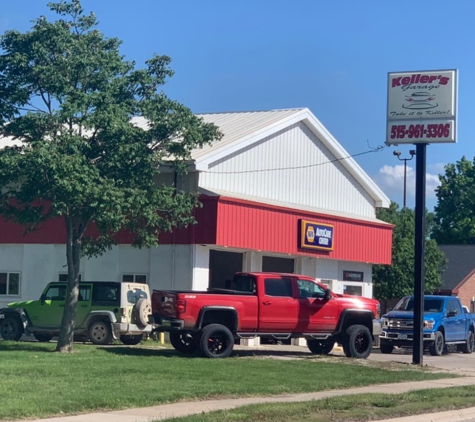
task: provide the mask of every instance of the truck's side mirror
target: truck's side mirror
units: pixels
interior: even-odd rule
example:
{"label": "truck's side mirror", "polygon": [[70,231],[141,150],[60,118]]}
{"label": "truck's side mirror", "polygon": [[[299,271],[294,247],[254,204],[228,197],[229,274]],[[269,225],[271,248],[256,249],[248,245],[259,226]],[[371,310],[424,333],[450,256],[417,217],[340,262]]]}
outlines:
{"label": "truck's side mirror", "polygon": [[447,317],[453,317],[457,315],[457,314],[456,310],[449,310],[447,313]]}
{"label": "truck's side mirror", "polygon": [[44,294],[42,294],[40,298],[40,304],[43,305],[44,305],[46,299],[46,295]]}
{"label": "truck's side mirror", "polygon": [[330,289],[325,289],[325,294],[324,299],[327,300],[331,299],[332,298],[331,291]]}

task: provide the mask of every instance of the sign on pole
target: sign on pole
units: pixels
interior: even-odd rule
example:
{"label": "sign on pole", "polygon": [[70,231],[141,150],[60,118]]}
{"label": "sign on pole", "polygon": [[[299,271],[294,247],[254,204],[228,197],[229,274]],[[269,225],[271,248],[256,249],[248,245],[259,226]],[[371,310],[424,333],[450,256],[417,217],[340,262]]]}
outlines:
{"label": "sign on pole", "polygon": [[434,71],[395,72],[388,74],[388,93],[386,145],[428,143],[456,143],[457,75],[457,70],[441,70]]}

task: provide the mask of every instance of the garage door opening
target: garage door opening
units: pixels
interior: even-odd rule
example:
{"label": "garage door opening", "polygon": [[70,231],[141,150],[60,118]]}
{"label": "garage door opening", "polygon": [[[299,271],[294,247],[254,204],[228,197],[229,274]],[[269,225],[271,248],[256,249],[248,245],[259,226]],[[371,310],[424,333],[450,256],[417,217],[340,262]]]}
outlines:
{"label": "garage door opening", "polygon": [[227,252],[224,251],[210,250],[209,273],[209,286],[213,288],[226,288],[226,281],[232,279],[235,273],[243,270],[243,253]]}
{"label": "garage door opening", "polygon": [[290,273],[294,273],[294,259],[286,258],[274,257],[264,256],[262,262],[262,272],[271,272]]}

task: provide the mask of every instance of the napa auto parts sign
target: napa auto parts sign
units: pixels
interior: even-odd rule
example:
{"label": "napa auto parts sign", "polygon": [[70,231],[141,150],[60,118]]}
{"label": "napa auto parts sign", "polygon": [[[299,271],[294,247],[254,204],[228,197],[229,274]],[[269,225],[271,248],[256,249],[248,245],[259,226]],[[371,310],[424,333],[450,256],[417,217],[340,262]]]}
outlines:
{"label": "napa auto parts sign", "polygon": [[457,70],[443,70],[439,71],[421,71],[388,73],[388,96],[386,145],[429,143],[456,143],[457,74]]}
{"label": "napa auto parts sign", "polygon": [[334,248],[334,226],[329,224],[315,222],[304,220],[300,220],[300,241],[299,246],[303,249],[316,249],[328,251],[332,251]]}

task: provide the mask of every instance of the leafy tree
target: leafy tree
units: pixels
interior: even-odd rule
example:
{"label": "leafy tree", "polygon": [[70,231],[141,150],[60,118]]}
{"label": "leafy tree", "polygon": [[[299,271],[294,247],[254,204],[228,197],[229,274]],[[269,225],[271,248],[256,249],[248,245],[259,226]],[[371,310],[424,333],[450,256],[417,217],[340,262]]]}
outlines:
{"label": "leafy tree", "polygon": [[[6,31],[0,39],[0,135],[21,140],[21,146],[5,148],[0,153],[0,214],[32,231],[47,219],[63,218],[67,234],[66,252],[68,271],[68,291],[57,348],[61,352],[71,352],[77,299],[80,258],[100,255],[116,243],[115,233],[128,229],[134,236],[133,247],[147,247],[157,244],[159,232],[194,223],[193,210],[199,203],[196,195],[178,191],[172,186],[159,186],[155,183],[161,163],[171,163],[177,171],[185,171],[191,150],[221,138],[217,128],[197,117],[186,107],[168,98],[160,88],[172,74],[169,57],[154,55],[143,69],[137,69],[134,62],[126,61],[119,51],[121,42],[116,38],[107,38],[98,29],[95,15],[84,13],[79,0],[64,0],[47,4],[59,17],[54,21],[49,21],[43,16],[34,21],[32,28],[29,32]],[[134,124],[134,116],[144,116],[150,124],[145,129]],[[96,234],[90,236],[92,225]]]}
{"label": "leafy tree", "polygon": [[445,166],[445,175],[439,175],[440,185],[436,190],[436,194],[438,201],[435,211],[435,224],[432,236],[440,244],[475,244],[475,159],[470,161],[464,157],[454,164],[449,164]]}
{"label": "leafy tree", "polygon": [[[408,208],[398,209],[398,204],[391,202],[389,209],[377,209],[377,218],[394,225],[392,248],[392,265],[378,265],[373,267],[374,296],[383,302],[394,298],[398,298],[414,293],[414,265],[415,243],[415,211]],[[436,241],[427,238],[425,246],[425,292],[430,294],[442,284],[441,275],[446,264],[445,255],[438,249]],[[426,213],[426,232],[430,233],[433,219],[432,213]]]}

